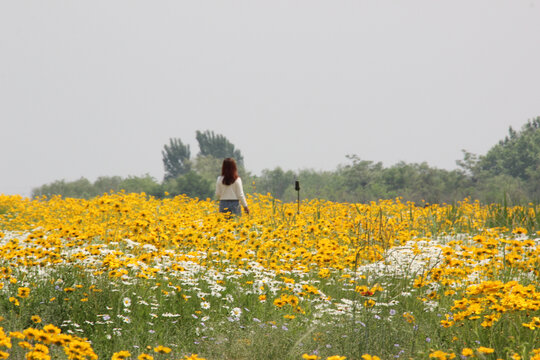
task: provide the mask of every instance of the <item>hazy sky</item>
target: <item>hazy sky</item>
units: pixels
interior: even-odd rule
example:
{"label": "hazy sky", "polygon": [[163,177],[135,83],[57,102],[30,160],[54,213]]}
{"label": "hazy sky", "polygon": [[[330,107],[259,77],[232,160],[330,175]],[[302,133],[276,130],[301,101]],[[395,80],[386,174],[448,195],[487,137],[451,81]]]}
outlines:
{"label": "hazy sky", "polygon": [[150,174],[161,182],[164,171],[160,152],[171,137],[177,137],[190,144],[193,156],[197,153],[195,130],[211,130],[226,136],[244,155],[246,167],[254,173],[273,168],[333,170],[351,154],[389,166],[399,161],[424,162],[440,168],[453,169],[464,149],[481,155],[506,135],[509,126],[519,129],[525,122],[540,115],[540,0],[398,0],[180,1],[98,0],[86,1],[0,0],[0,193],[29,195],[32,188],[61,179],[72,181],[84,176],[93,182],[99,176]]}

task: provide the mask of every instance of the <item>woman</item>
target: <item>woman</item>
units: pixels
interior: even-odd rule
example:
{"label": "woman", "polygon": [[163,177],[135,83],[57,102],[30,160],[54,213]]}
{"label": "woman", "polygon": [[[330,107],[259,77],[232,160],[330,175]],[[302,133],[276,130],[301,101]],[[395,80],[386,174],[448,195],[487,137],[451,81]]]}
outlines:
{"label": "woman", "polygon": [[238,175],[236,162],[231,158],[227,158],[223,160],[221,176],[217,177],[216,190],[216,196],[219,201],[219,211],[223,213],[231,213],[237,215],[241,215],[240,203],[242,205],[246,213],[249,214],[249,210],[244,193],[241,179]]}

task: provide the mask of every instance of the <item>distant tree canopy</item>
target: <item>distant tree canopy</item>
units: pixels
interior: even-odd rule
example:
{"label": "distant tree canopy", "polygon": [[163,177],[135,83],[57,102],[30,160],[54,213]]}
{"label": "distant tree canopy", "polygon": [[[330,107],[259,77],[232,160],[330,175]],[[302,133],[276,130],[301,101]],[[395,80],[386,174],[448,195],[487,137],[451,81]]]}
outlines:
{"label": "distant tree canopy", "polygon": [[[509,135],[491,148],[486,155],[481,156],[465,151],[463,159],[457,161],[459,169],[447,170],[430,167],[427,163],[413,164],[401,162],[386,168],[379,162],[364,160],[355,155],[346,156],[351,163],[340,166],[333,172],[318,172],[306,170],[291,174],[288,180],[282,181],[280,176],[283,172],[279,167],[274,170],[264,170],[260,177],[254,177],[256,192],[268,192],[285,200],[292,201],[295,197],[293,177],[301,181],[303,196],[309,198],[322,198],[336,201],[365,202],[398,197],[414,202],[449,203],[468,197],[486,202],[500,202],[505,199],[517,203],[529,201],[540,201],[540,117],[526,123],[519,132],[509,129]],[[288,184],[283,190],[283,183]]]}
{"label": "distant tree canopy", "polygon": [[213,194],[210,181],[193,171],[189,171],[188,173],[177,177],[163,184],[163,188],[171,197],[184,194],[190,197],[204,199],[211,198]]}
{"label": "distant tree canopy", "polygon": [[227,157],[234,157],[241,170],[243,170],[243,158],[240,150],[236,149],[234,145],[224,136],[207,130],[203,132],[196,130],[196,137],[199,147],[199,152],[195,159],[192,160],[188,145],[184,145],[180,139],[172,139],[169,145],[162,151],[165,168],[165,176],[163,186],[164,191],[168,193],[172,196],[183,194],[193,197],[206,198],[213,196],[212,187],[213,183],[221,171],[222,160]]}
{"label": "distant tree canopy", "polygon": [[60,180],[34,189],[33,196],[60,194],[66,197],[92,197],[109,191],[144,192],[155,197],[186,195],[203,199],[213,196],[213,186],[220,171],[223,158],[232,156],[237,161],[246,193],[270,193],[273,197],[285,201],[294,201],[298,195],[294,188],[295,179],[301,182],[301,198],[306,199],[316,198],[345,202],[366,202],[399,197],[406,201],[436,203],[451,203],[468,197],[488,203],[507,201],[518,203],[540,200],[540,117],[526,123],[519,132],[509,128],[508,136],[496,144],[483,156],[464,151],[463,160],[457,160],[458,170],[447,170],[430,167],[427,163],[413,164],[402,162],[385,168],[382,163],[362,159],[356,155],[347,156],[349,163],[338,166],[335,171],[302,170],[298,171],[284,170],[280,167],[263,170],[260,176],[253,175],[244,169],[242,153],[225,137],[210,131],[197,131],[196,136],[200,150],[195,159],[191,158],[190,148],[179,139],[171,138],[162,151],[165,174],[163,182],[159,183],[149,175],[124,178],[116,176],[99,178],[93,183],[84,178],[70,182]]}
{"label": "distant tree canopy", "polygon": [[106,177],[100,177],[93,183],[85,178],[69,182],[62,180],[55,181],[32,190],[32,196],[46,196],[61,195],[65,197],[84,198],[90,198],[110,191],[143,192],[154,197],[174,196],[183,194],[203,199],[212,197],[213,193],[212,187],[215,180],[220,173],[223,159],[227,157],[233,157],[237,161],[242,177],[250,177],[243,169],[243,157],[240,150],[236,148],[225,136],[209,131],[196,131],[196,137],[199,144],[200,151],[196,158],[192,159],[189,145],[178,138],[170,138],[169,143],[164,145],[162,152],[162,160],[164,168],[164,178],[161,184],[149,175],[145,175],[141,177],[133,176],[122,178],[118,176]]}
{"label": "distant tree canopy", "polygon": [[485,156],[480,157],[474,169],[475,175],[480,176],[483,171],[490,176],[505,175],[520,179],[528,182],[532,177],[536,177],[537,173],[540,169],[540,117],[526,123],[518,133],[510,127],[508,136],[490,149]]}
{"label": "distant tree canopy", "polygon": [[243,158],[240,150],[236,149],[234,145],[225,137],[219,134],[216,134],[212,131],[207,130],[203,132],[200,131],[196,131],[196,137],[200,150],[198,156],[205,157],[212,157],[218,159],[222,159],[230,157],[235,159],[235,160],[239,167],[244,167]]}
{"label": "distant tree canopy", "polygon": [[56,195],[60,195],[64,197],[81,198],[91,198],[111,191],[118,192],[123,190],[127,192],[144,193],[153,196],[159,197],[163,196],[160,184],[150,175],[147,174],[142,176],[131,176],[124,178],[118,176],[106,177],[98,177],[94,183],[85,178],[69,182],[62,180],[55,181],[32,190],[32,196],[45,196],[50,197]]}
{"label": "distant tree canopy", "polygon": [[294,185],[295,180],[297,175],[292,171],[283,171],[279,166],[273,170],[263,170],[261,176],[257,182],[257,190],[264,193],[268,193],[272,194],[276,198],[280,199],[284,198],[285,193],[288,188]]}
{"label": "distant tree canopy", "polygon": [[184,144],[179,138],[171,138],[169,141],[169,145],[164,145],[164,149],[162,151],[162,157],[165,170],[164,180],[169,180],[185,174],[191,170],[191,165],[190,158],[191,154],[189,146]]}
{"label": "distant tree canopy", "polygon": [[67,182],[64,180],[58,180],[35,189],[34,188],[32,192],[32,196],[45,196],[49,197],[55,195],[61,195],[65,197],[80,198],[89,198],[97,195],[94,188],[89,180],[85,178],[81,178],[71,182]]}

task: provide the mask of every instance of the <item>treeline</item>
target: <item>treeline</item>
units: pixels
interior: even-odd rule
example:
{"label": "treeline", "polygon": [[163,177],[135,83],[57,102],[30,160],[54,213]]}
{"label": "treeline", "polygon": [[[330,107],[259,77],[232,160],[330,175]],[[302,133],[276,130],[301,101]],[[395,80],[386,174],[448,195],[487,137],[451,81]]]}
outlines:
{"label": "treeline", "polygon": [[215,180],[220,171],[223,158],[234,157],[238,163],[246,192],[268,194],[284,201],[294,201],[298,195],[294,187],[296,179],[300,182],[302,199],[316,198],[344,202],[366,202],[399,197],[406,201],[434,203],[451,203],[468,197],[488,203],[499,202],[523,203],[540,200],[540,117],[529,121],[518,132],[511,128],[507,136],[496,144],[484,155],[477,155],[463,150],[463,159],[457,161],[458,169],[447,170],[431,167],[426,163],[409,163],[401,162],[386,168],[382,163],[364,160],[355,155],[347,156],[348,163],[337,167],[336,171],[318,171],[312,170],[286,171],[280,168],[262,170],[261,175],[254,175],[245,169],[241,152],[223,136],[209,131],[195,133],[200,151],[195,157],[191,156],[190,147],[177,138],[170,139],[169,144],[164,145],[162,152],[165,176],[161,182],[149,175],[124,177],[99,177],[94,183],[84,178],[70,182],[60,180],[34,189],[32,196],[50,196],[58,194],[63,196],[88,198],[111,191],[142,192],[155,197],[170,197],[182,194],[200,198],[213,198]]}
{"label": "treeline", "polygon": [[213,188],[217,177],[221,171],[221,164],[224,157],[234,157],[238,164],[241,177],[250,177],[244,171],[242,154],[229,140],[222,135],[216,134],[212,131],[196,131],[196,137],[199,147],[199,152],[195,157],[191,157],[191,150],[189,144],[184,144],[180,138],[171,138],[168,144],[163,145],[162,158],[165,174],[161,182],[147,174],[140,176],[131,176],[124,178],[117,176],[106,176],[100,177],[93,183],[85,178],[70,182],[59,180],[32,190],[32,196],[46,196],[61,195],[65,197],[90,198],[110,191],[117,192],[123,191],[128,192],[142,193],[159,198],[175,196],[185,194],[189,196],[203,199],[212,197],[214,192]]}

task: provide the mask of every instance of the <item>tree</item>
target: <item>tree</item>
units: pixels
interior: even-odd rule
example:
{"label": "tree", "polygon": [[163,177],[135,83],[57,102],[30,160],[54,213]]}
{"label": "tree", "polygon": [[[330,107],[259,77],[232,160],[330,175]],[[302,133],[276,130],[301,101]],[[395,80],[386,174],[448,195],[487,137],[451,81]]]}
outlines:
{"label": "tree", "polygon": [[223,159],[229,157],[234,158],[239,167],[243,167],[243,157],[240,150],[236,149],[234,145],[224,136],[219,134],[216,134],[212,131],[207,130],[203,132],[200,131],[196,131],[196,139],[197,139],[200,151],[197,157],[206,157],[208,156],[219,159]]}
{"label": "tree", "polygon": [[296,178],[295,173],[289,170],[285,172],[279,166],[273,170],[264,169],[261,176],[258,180],[256,186],[257,192],[265,194],[266,193],[271,193],[272,196],[278,199],[282,199],[288,187],[294,187],[294,182]]}
{"label": "tree", "polygon": [[460,167],[465,174],[472,176],[477,173],[477,171],[478,163],[479,159],[477,155],[462,149],[463,156],[463,160],[456,160],[456,164]]}
{"label": "tree", "polygon": [[180,139],[176,138],[171,138],[169,144],[164,146],[162,153],[163,162],[165,170],[164,180],[169,180],[189,172],[191,169],[190,155],[191,156],[189,145],[184,145]]}
{"label": "tree", "polygon": [[357,155],[346,155],[347,158],[352,161],[352,165],[347,165],[341,168],[340,171],[345,177],[346,181],[346,185],[350,190],[354,190],[360,187],[364,187],[376,180],[378,178],[383,167],[381,162],[375,163],[372,161],[361,160]]}
{"label": "tree", "polygon": [[381,178],[383,167],[381,162],[375,163],[371,161],[362,160],[356,155],[348,155],[347,158],[353,163],[340,167],[337,172],[341,183],[340,187],[345,191],[346,196],[350,201],[361,202],[371,201],[384,196],[385,190],[380,187],[383,185]]}
{"label": "tree", "polygon": [[519,133],[510,128],[508,136],[490,149],[485,156],[480,157],[478,164],[478,170],[486,173],[491,177],[499,175],[506,175],[528,181],[531,171],[534,172],[536,168],[540,165],[540,116],[524,125]]}
{"label": "tree", "polygon": [[479,190],[479,199],[484,202],[489,203],[502,203],[506,201],[511,205],[518,204],[522,204],[527,202],[528,196],[525,191],[524,181],[518,178],[506,174],[502,174],[489,177],[484,179],[477,186]]}
{"label": "tree", "polygon": [[154,196],[159,198],[163,197],[162,187],[153,177],[148,174],[143,175],[145,176],[130,176],[122,181],[119,185],[119,188],[126,191],[128,193],[141,193],[143,192],[149,195]]}
{"label": "tree", "polygon": [[123,180],[120,176],[101,176],[96,179],[93,185],[94,189],[96,195],[100,195],[111,191],[115,192],[120,190],[120,185]]}
{"label": "tree", "polygon": [[[340,178],[335,172],[329,171],[318,171],[311,169],[306,169],[298,171],[295,179],[299,180],[301,189],[300,192],[301,199],[325,199],[335,201],[345,201],[346,197],[343,188],[339,185],[342,183]],[[287,188],[284,194],[284,201],[294,201],[297,197],[297,193],[292,185]]]}
{"label": "tree", "polygon": [[205,179],[212,182],[215,182],[217,177],[221,174],[221,170],[223,159],[217,158],[210,156],[198,156],[193,166],[195,172],[200,175]]}
{"label": "tree", "polygon": [[200,175],[193,171],[190,171],[185,174],[173,179],[171,179],[164,184],[164,189],[168,192],[170,196],[175,196],[184,194],[190,197],[196,197],[202,199],[211,198],[212,194],[211,183]]}
{"label": "tree", "polygon": [[527,185],[528,192],[529,196],[529,199],[534,201],[538,203],[540,202],[540,163],[536,168],[532,168],[528,169],[528,173],[529,181]]}
{"label": "tree", "polygon": [[74,181],[68,182],[64,180],[57,180],[52,183],[44,185],[38,188],[33,189],[32,194],[33,197],[38,196],[47,196],[60,195],[64,197],[79,198],[83,198],[87,199],[97,195],[96,194],[92,184],[88,179],[82,177],[79,179]]}

